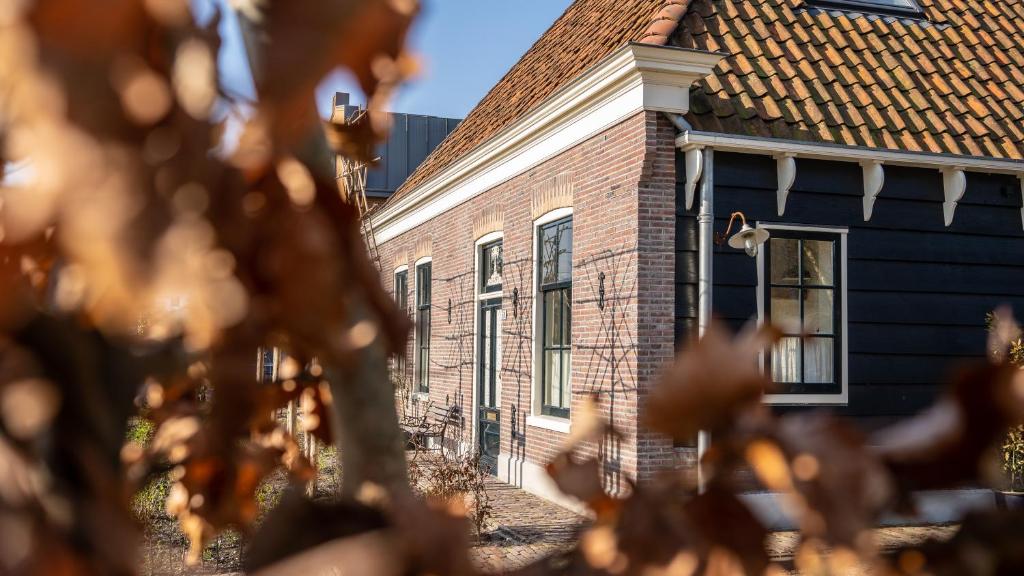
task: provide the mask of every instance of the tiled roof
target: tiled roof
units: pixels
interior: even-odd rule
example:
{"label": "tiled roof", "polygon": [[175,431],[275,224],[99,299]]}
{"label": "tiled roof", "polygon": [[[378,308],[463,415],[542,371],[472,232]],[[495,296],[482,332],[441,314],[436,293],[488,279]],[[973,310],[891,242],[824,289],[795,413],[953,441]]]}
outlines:
{"label": "tiled roof", "polygon": [[695,130],[901,150],[1020,159],[1024,150],[1024,0],[917,0],[925,12],[923,20],[817,8],[803,0],[576,0],[392,197],[393,202],[519,118],[605,56],[632,40],[729,53],[712,75],[694,85],[688,118]]}
{"label": "tiled roof", "polygon": [[553,93],[615,50],[632,40],[662,45],[675,29],[690,0],[576,0],[505,76],[491,90],[465,119],[392,196],[392,202],[409,190],[445,168],[532,109]]}
{"label": "tiled roof", "polygon": [[718,65],[714,75],[695,85],[688,117],[696,130],[903,150],[1021,159],[1024,140],[1024,0],[918,0],[925,13],[925,21],[812,8],[803,0],[694,0],[671,41],[682,47],[728,52],[730,56]]}

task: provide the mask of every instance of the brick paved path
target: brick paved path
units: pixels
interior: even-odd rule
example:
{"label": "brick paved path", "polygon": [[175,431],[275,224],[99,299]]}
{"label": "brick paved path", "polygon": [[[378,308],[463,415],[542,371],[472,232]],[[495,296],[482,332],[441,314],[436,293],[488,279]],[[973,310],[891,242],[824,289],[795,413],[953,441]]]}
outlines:
{"label": "brick paved path", "polygon": [[[570,546],[588,520],[574,512],[495,479],[489,479],[487,485],[493,511],[480,542],[473,548],[471,555],[480,568],[489,572],[515,569]],[[875,530],[876,541],[882,551],[888,551],[933,538],[941,539],[951,537],[955,531],[955,526],[912,526],[908,527],[882,528]],[[798,574],[792,570],[790,559],[799,537],[796,532],[776,532],[769,535],[766,545],[773,560],[787,567],[789,574]],[[865,569],[849,576],[869,575],[870,571]]]}
{"label": "brick paved path", "polygon": [[515,569],[566,547],[575,540],[579,530],[588,521],[585,517],[496,479],[488,479],[487,486],[493,512],[480,543],[474,547],[471,553],[474,560],[481,569],[491,571]]}

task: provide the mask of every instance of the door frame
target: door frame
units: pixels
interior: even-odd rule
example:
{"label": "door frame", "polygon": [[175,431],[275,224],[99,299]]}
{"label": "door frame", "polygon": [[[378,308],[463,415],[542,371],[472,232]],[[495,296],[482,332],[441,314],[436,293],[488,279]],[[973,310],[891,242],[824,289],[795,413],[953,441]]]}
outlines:
{"label": "door frame", "polygon": [[[473,252],[473,323],[472,337],[473,341],[472,400],[472,426],[469,448],[474,451],[478,450],[480,429],[479,422],[479,376],[481,359],[479,355],[480,304],[482,300],[497,299],[502,299],[502,310],[504,283],[502,291],[480,294],[480,259],[482,246],[499,240],[504,241],[503,231],[497,231],[483,235],[475,241]],[[501,406],[501,386],[497,385],[495,393],[495,402],[500,414]],[[503,318],[499,315],[498,329],[502,330]],[[503,353],[499,350],[499,356]]]}

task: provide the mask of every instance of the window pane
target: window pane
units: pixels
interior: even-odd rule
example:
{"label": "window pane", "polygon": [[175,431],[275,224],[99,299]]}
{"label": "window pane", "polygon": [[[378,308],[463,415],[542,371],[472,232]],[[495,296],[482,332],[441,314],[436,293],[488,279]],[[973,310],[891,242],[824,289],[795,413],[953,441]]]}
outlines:
{"label": "window pane", "polygon": [[799,330],[800,322],[800,307],[799,298],[800,290],[796,288],[771,288],[771,323],[776,326],[787,332],[795,333]]}
{"label": "window pane", "polygon": [[547,284],[571,280],[572,230],[571,220],[546,225],[541,230],[540,250],[541,262],[541,284]]}
{"label": "window pane", "polygon": [[502,243],[499,241],[484,246],[481,250],[481,266],[480,268],[481,290],[488,291],[500,289],[502,282],[503,248]]}
{"label": "window pane", "polygon": [[548,291],[543,294],[544,306],[543,345],[547,347],[561,345],[560,334],[561,315],[560,296],[560,291]]}
{"label": "window pane", "polygon": [[799,240],[784,238],[771,238],[770,242],[771,262],[771,284],[799,284],[798,266],[798,254]]}
{"label": "window pane", "polygon": [[805,289],[804,318],[804,331],[808,334],[833,334],[833,314],[834,310],[833,299],[834,291],[830,289]]}
{"label": "window pane", "polygon": [[561,400],[559,405],[564,408],[569,408],[571,403],[570,386],[571,354],[569,350],[563,350],[561,353],[561,372],[562,394]]}
{"label": "window pane", "polygon": [[807,338],[804,345],[805,363],[805,383],[833,383],[833,347],[834,341],[830,338]]}
{"label": "window pane", "polygon": [[550,406],[559,406],[559,402],[561,397],[561,377],[562,371],[561,352],[557,350],[546,350],[543,355],[544,363],[544,403]]}
{"label": "window pane", "polygon": [[559,247],[558,282],[571,281],[572,275],[572,222],[569,221],[559,225]]}
{"label": "window pane", "polygon": [[429,304],[431,300],[431,264],[427,263],[419,266],[417,269],[417,283],[416,287],[417,295],[417,305],[422,305]]}
{"label": "window pane", "polygon": [[483,315],[483,336],[481,344],[483,349],[480,352],[482,359],[482,373],[480,376],[480,385],[482,389],[482,403],[486,406],[491,406],[491,393],[492,367],[491,363],[492,359],[491,354],[493,334],[493,327],[489,317],[489,313],[485,311]]}
{"label": "window pane", "polygon": [[805,284],[822,285],[833,285],[833,249],[834,245],[833,241],[805,240],[803,244],[803,275]]}
{"label": "window pane", "polygon": [[772,378],[774,382],[785,383],[799,383],[801,367],[801,339],[797,337],[784,337],[774,346],[772,354]]}
{"label": "window pane", "polygon": [[561,315],[562,323],[562,346],[571,346],[571,323],[572,307],[571,300],[572,294],[571,289],[563,289],[562,306],[562,311]]}
{"label": "window pane", "polygon": [[397,307],[403,310],[407,309],[407,272],[403,271],[395,275],[395,298]]}

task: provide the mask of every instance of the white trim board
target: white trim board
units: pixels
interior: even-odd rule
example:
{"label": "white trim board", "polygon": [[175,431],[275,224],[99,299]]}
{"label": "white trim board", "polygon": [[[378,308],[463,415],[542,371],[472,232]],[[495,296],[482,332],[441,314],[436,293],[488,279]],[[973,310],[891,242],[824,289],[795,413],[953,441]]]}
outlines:
{"label": "white trim board", "polygon": [[1024,174],[1024,160],[1007,160],[988,157],[966,156],[925,152],[915,152],[861,147],[827,143],[818,143],[692,131],[687,131],[678,135],[675,142],[678,148],[697,146],[713,147],[715,150],[776,156],[788,154],[801,158],[853,162],[877,162],[889,165],[933,168],[937,169],[952,168],[981,172],[1020,175]]}
{"label": "white trim board", "polygon": [[[764,394],[763,399],[764,404],[777,405],[845,405],[849,403],[848,304],[847,288],[848,284],[847,262],[848,258],[848,227],[841,227],[785,223],[757,222],[756,228],[770,230],[784,230],[802,232],[819,232],[840,235],[840,286],[836,287],[836,291],[841,300],[841,316],[840,320],[841,348],[838,352],[841,356],[841,371],[840,375],[841,390],[840,394]],[[758,325],[763,324],[765,312],[764,291],[767,280],[764,276],[765,271],[764,250],[759,250],[756,257],[757,289],[756,300]],[[764,351],[759,356],[759,366],[764,366]]]}
{"label": "white trim board", "polygon": [[383,243],[575,146],[644,110],[662,111],[683,114],[688,111],[690,84],[707,75],[726,54],[634,43],[630,43],[614,52],[551,96],[524,116],[401,198],[388,204],[371,219],[378,243]]}
{"label": "white trim board", "polygon": [[[541,380],[539,373],[543,369],[541,357],[542,351],[540,345],[542,327],[539,323],[540,307],[540,286],[539,281],[540,255],[540,229],[545,225],[566,218],[574,218],[574,207],[563,207],[548,211],[535,219],[532,224],[532,259],[531,263],[532,275],[531,347],[530,408],[526,423],[530,426],[568,434],[572,415],[571,409],[568,418],[541,415],[541,399],[539,387]],[[572,380],[570,363],[570,405],[571,407]],[[575,270],[575,266],[571,264],[572,270]]]}

